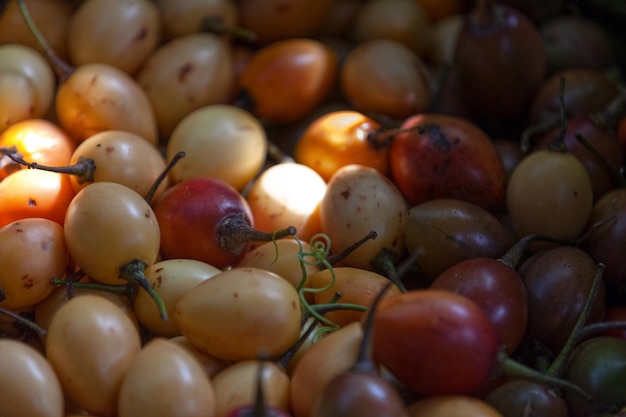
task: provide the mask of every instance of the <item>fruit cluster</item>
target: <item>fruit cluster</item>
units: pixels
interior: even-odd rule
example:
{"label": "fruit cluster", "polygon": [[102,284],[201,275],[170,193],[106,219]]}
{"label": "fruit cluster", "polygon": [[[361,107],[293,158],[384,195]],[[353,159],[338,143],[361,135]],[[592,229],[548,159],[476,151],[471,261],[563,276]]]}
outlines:
{"label": "fruit cluster", "polygon": [[610,15],[620,28],[626,17],[621,3],[549,0],[10,0],[0,3],[0,417],[170,417],[179,416],[410,417],[623,416],[626,411],[626,252],[626,92],[619,37],[597,17]]}

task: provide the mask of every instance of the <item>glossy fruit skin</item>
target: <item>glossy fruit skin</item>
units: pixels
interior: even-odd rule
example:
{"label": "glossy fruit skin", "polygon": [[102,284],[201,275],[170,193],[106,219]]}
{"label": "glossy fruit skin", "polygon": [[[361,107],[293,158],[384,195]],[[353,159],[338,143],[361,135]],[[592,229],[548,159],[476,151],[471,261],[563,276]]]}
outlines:
{"label": "glossy fruit skin", "polygon": [[369,135],[381,128],[380,124],[362,113],[352,110],[336,110],[320,116],[310,123],[302,133],[295,145],[293,154],[296,161],[314,169],[327,182],[340,167],[354,163],[369,166],[376,169],[384,175],[388,174],[389,168],[388,147],[376,148],[368,139]]}
{"label": "glossy fruit skin", "polygon": [[311,417],[409,417],[398,392],[394,386],[388,383],[381,382],[382,377],[378,375],[371,375],[348,371],[333,378],[326,386],[323,393],[317,400]]}
{"label": "glossy fruit skin", "polygon": [[581,417],[604,411],[616,411],[622,407],[626,406],[626,340],[610,337],[596,337],[581,343],[572,353],[566,373],[566,379],[578,385],[589,393],[594,399],[592,403],[580,396],[570,392],[565,392],[565,398],[567,402],[571,417]]}
{"label": "glossy fruit skin", "polygon": [[603,277],[608,289],[614,290],[626,284],[626,265],[623,261],[623,255],[626,244],[623,237],[626,232],[626,188],[617,188],[608,192],[594,204],[586,229],[590,234],[584,242],[584,248],[596,262],[602,262],[605,266]]}
{"label": "glossy fruit skin", "polygon": [[375,360],[385,367],[404,385],[415,392],[427,395],[452,394],[468,394],[482,388],[489,380],[493,371],[500,345],[496,329],[481,308],[467,297],[445,290],[426,289],[428,290],[411,290],[405,293],[388,297],[382,300],[374,321],[373,351]]}
{"label": "glossy fruit skin", "polygon": [[[107,130],[88,137],[77,146],[70,159],[69,164],[73,165],[85,158],[92,160],[96,167],[93,173],[93,182],[109,181],[124,185],[134,190],[142,196],[147,197],[150,190],[156,180],[166,168],[166,161],[158,149],[140,136],[129,132],[116,130]],[[68,177],[74,191],[78,192],[92,181],[86,181],[81,177],[73,175]],[[170,184],[169,178],[166,177],[154,193],[153,198],[157,199]]]}
{"label": "glossy fruit skin", "polygon": [[482,22],[478,16],[480,12],[476,11],[468,16],[458,38],[454,59],[455,68],[460,78],[464,98],[481,116],[506,119],[517,117],[525,111],[535,91],[544,79],[547,67],[547,60],[543,50],[543,41],[539,32],[531,21],[516,9],[497,2],[493,7],[488,23]]}
{"label": "glossy fruit skin", "polygon": [[[222,271],[203,262],[187,259],[170,259],[160,261],[148,266],[144,272],[147,281],[156,291],[163,301],[169,317],[171,317],[177,302],[186,292],[191,290],[205,280]],[[170,338],[179,336],[180,332],[174,320],[163,321],[156,305],[150,295],[145,291],[139,291],[133,301],[132,308],[134,313],[143,326],[149,330],[153,335]]]}
{"label": "glossy fruit skin", "polygon": [[[283,416],[289,412],[289,378],[282,367],[277,362],[267,361],[261,362],[257,359],[249,359],[235,362],[218,373],[212,380],[216,401],[216,416],[222,416],[231,415],[236,409],[246,408],[255,403],[257,396],[257,391],[259,379],[263,390],[264,405],[277,417]],[[246,414],[252,417],[257,415]],[[262,371],[258,368],[262,366]]]}
{"label": "glossy fruit skin", "polygon": [[[45,38],[57,54],[63,58],[67,58],[67,38],[69,21],[73,12],[73,5],[65,1],[29,0],[28,5],[29,12]],[[0,17],[0,44],[21,44],[43,52],[42,48],[25,21],[19,7],[18,1],[8,1]]]}
{"label": "glossy fruit skin", "polygon": [[255,179],[252,185],[246,189],[246,198],[250,206],[255,222],[255,228],[269,233],[290,227],[296,227],[296,236],[304,242],[309,242],[312,237],[321,231],[319,211],[321,202],[327,190],[327,183],[315,170],[305,165],[297,163],[279,163],[263,170]]}
{"label": "glossy fruit skin", "polygon": [[259,118],[276,123],[286,123],[295,121],[305,116],[328,97],[333,87],[339,63],[337,54],[319,40],[305,38],[290,38],[269,44],[252,54],[240,77],[240,87],[252,100],[251,112]]}
{"label": "glossy fruit skin", "polygon": [[257,42],[261,44],[266,44],[280,40],[296,37],[309,37],[314,35],[318,29],[324,22],[325,17],[332,6],[332,0],[320,0],[313,3],[307,0],[245,0],[238,3],[240,25],[256,33],[258,37]]}
{"label": "glossy fruit skin", "polygon": [[249,243],[241,246],[237,251],[233,252],[223,248],[220,243],[221,227],[224,220],[234,216],[242,216],[251,226],[253,221],[251,211],[247,202],[241,194],[231,186],[218,179],[203,177],[184,181],[173,186],[164,192],[162,196],[155,202],[154,211],[160,226],[161,236],[161,251],[164,259],[181,258],[193,259],[207,263],[217,268],[222,269],[237,262],[246,254],[250,247]]}
{"label": "glossy fruit skin", "polygon": [[548,64],[548,73],[552,73],[569,68],[589,68],[601,70],[606,70],[615,64],[615,54],[607,36],[600,26],[591,20],[582,16],[565,14],[560,16],[556,16],[541,25],[541,34],[545,44]]}
{"label": "glossy fruit skin", "polygon": [[67,209],[75,195],[68,177],[57,173],[42,170],[22,169],[13,173],[0,182],[0,227],[20,219],[38,217],[54,221],[59,224],[63,224]]}
{"label": "glossy fruit skin", "polygon": [[568,413],[567,406],[564,399],[558,391],[546,385],[530,381],[517,379],[512,379],[499,386],[489,393],[485,398],[486,402],[490,404],[502,413],[503,417],[541,417],[545,416],[558,417],[568,417]]}
{"label": "glossy fruit skin", "polygon": [[0,378],[0,400],[2,404],[0,411],[0,417],[62,417],[64,406],[63,392],[59,380],[50,364],[41,353],[23,342],[7,338],[0,338],[0,368],[2,376]]}
{"label": "glossy fruit skin", "polygon": [[185,152],[185,156],[175,164],[169,174],[174,184],[197,177],[211,177],[225,182],[240,191],[260,172],[266,160],[268,144],[266,134],[260,120],[249,112],[236,106],[224,104],[211,104],[199,108],[185,115],[175,126],[166,144],[166,160],[171,161],[180,151]]}
{"label": "glossy fruit skin", "polygon": [[98,63],[91,63],[80,66],[59,86],[55,99],[55,106],[60,125],[77,141],[81,141],[90,136],[101,131],[115,129],[123,130],[138,134],[154,145],[158,144],[158,132],[155,115],[146,93],[133,78],[115,67]]}
{"label": "glossy fruit skin", "polygon": [[133,76],[161,42],[162,25],[158,7],[154,3],[141,0],[111,3],[107,1],[89,0],[80,3],[71,16],[68,29],[68,53],[72,64],[76,66],[96,62],[111,65]]}
{"label": "glossy fruit skin", "polygon": [[91,413],[104,416],[115,416],[117,412],[117,396],[124,376],[141,349],[141,341],[136,327],[119,307],[107,299],[92,294],[73,298],[61,307],[50,322],[45,344],[47,358],[57,374],[68,399],[79,407]]}
{"label": "glossy fruit skin", "polygon": [[340,253],[353,245],[372,231],[376,232],[376,238],[365,242],[338,263],[343,266],[348,266],[371,270],[375,269],[370,261],[384,249],[391,251],[399,258],[405,253],[404,229],[407,213],[407,206],[399,190],[389,179],[373,168],[359,165],[348,165],[339,169],[331,179],[320,206],[321,231],[330,238],[332,253]]}
{"label": "glossy fruit skin", "polygon": [[293,369],[290,386],[290,403],[292,411],[295,417],[310,417],[316,400],[321,394],[328,383],[337,375],[349,369],[354,363],[357,357],[358,349],[363,336],[363,325],[359,322],[353,322],[325,336],[314,344],[310,348],[301,358]]}
{"label": "glossy fruit skin", "polygon": [[[334,267],[331,275],[331,270],[325,268],[311,276],[311,287],[321,291],[313,293],[313,298],[316,304],[329,304],[337,293],[341,293],[340,302],[365,306],[369,307],[377,295],[389,281],[387,277],[372,271],[349,267]],[[337,310],[326,313],[324,317],[342,327],[350,323],[362,321],[365,316],[365,312],[349,310]],[[385,297],[394,294],[400,294],[400,290],[396,285],[392,285],[386,292]]]}
{"label": "glossy fruit skin", "polygon": [[510,235],[503,224],[491,213],[481,206],[460,199],[442,198],[428,201],[409,208],[405,229],[405,239],[408,253],[415,253],[419,250],[422,254],[415,262],[421,274],[431,282],[441,273],[457,263],[468,259],[481,257],[490,258],[496,258],[503,255],[513,243]]}
{"label": "glossy fruit skin", "polygon": [[497,151],[487,134],[475,124],[467,120],[443,114],[424,113],[408,117],[400,128],[413,130],[398,134],[392,142],[390,153],[391,177],[411,206],[437,198],[456,198],[473,203],[494,211],[504,206],[506,171]]}
{"label": "glossy fruit skin", "polygon": [[602,71],[585,68],[569,68],[557,72],[546,78],[536,92],[530,105],[529,112],[529,123],[534,124],[546,118],[558,116],[560,112],[560,88],[561,78],[565,78],[565,87],[563,95],[565,113],[569,117],[574,117],[601,111],[614,99],[618,96],[620,89],[618,83],[609,77]]}
{"label": "glossy fruit skin", "polygon": [[[76,143],[56,124],[44,118],[30,118],[23,121],[14,123],[0,134],[0,148],[15,148],[21,158],[28,162],[35,162],[42,165],[57,166],[67,165],[76,147]],[[0,171],[0,180],[4,178]],[[20,169],[27,169],[23,166],[19,166]]]}
{"label": "glossy fruit skin", "polygon": [[[620,167],[624,159],[621,146],[614,132],[598,123],[591,117],[586,115],[569,118],[567,125],[567,129],[563,140],[568,151],[579,159],[588,173],[593,187],[594,202],[607,192],[618,185],[615,180],[605,162],[593,154],[582,142],[577,139],[575,135],[580,135],[614,167]],[[533,148],[535,150],[546,147],[560,132],[561,127],[557,126],[547,133],[536,142]]]}
{"label": "glossy fruit skin", "polygon": [[70,256],[81,269],[93,279],[103,283],[116,284],[126,283],[120,276],[120,268],[134,261],[140,261],[147,265],[152,264],[157,259],[159,250],[159,226],[153,210],[143,197],[131,189],[123,185],[110,182],[95,182],[82,189],[71,202],[67,210],[64,223],[64,233]]}
{"label": "glossy fruit skin", "polygon": [[484,311],[497,329],[501,341],[505,346],[507,353],[512,354],[521,341],[525,334],[528,317],[528,302],[526,289],[519,275],[514,269],[497,260],[489,258],[474,258],[457,263],[440,274],[431,284],[429,288],[449,290],[465,296],[476,302]]}
{"label": "glossy fruit skin", "polygon": [[587,223],[593,203],[593,186],[584,165],[571,153],[547,149],[543,149],[526,155],[517,165],[513,171],[507,185],[506,204],[511,223],[519,238],[532,234],[537,234],[557,239],[572,239],[578,237]]}
{"label": "glossy fruit skin", "polygon": [[[527,337],[539,341],[555,354],[559,352],[571,332],[584,304],[591,287],[596,270],[596,264],[582,249],[572,246],[560,246],[537,252],[524,261],[518,269],[528,295],[528,318]],[[601,320],[604,314],[606,295],[605,284],[600,282],[587,323],[591,323]]]}
{"label": "glossy fruit skin", "polygon": [[200,364],[186,349],[165,339],[156,338],[145,344],[128,369],[122,381],[117,400],[118,417],[131,417],[142,416],[165,417],[214,416],[215,408],[215,397],[211,383]]}
{"label": "glossy fruit skin", "polygon": [[426,111],[431,101],[431,93],[428,81],[428,71],[422,59],[411,49],[399,41],[386,38],[377,38],[358,43],[345,57],[338,76],[341,93],[352,106],[361,112],[379,114],[400,120]]}
{"label": "glossy fruit skin", "polygon": [[68,261],[68,252],[62,227],[55,222],[41,218],[31,218],[13,222],[0,229],[0,263],[3,267],[0,271],[0,288],[7,299],[0,302],[0,308],[12,310],[34,306],[47,298],[54,288],[50,283],[50,279],[63,277]]}
{"label": "glossy fruit skin", "polygon": [[2,93],[0,100],[0,133],[14,123],[32,118],[44,117],[49,110],[54,99],[55,78],[52,68],[43,56],[36,50],[28,46],[16,44],[0,45],[0,89]]}
{"label": "glossy fruit skin", "polygon": [[[264,269],[275,273],[287,280],[295,287],[302,283],[304,273],[306,276],[303,287],[311,287],[311,277],[321,270],[313,256],[304,256],[304,266],[300,263],[299,253],[311,252],[311,247],[309,243],[296,240],[297,239],[280,239],[274,242],[266,242],[256,246],[245,255],[236,265],[239,267],[252,267]],[[313,299],[311,294],[304,294],[311,303]]]}
{"label": "glossy fruit skin", "polygon": [[178,300],[172,317],[182,333],[192,344],[205,353],[229,361],[238,361],[256,358],[261,350],[272,358],[277,358],[286,351],[295,343],[299,336],[301,328],[302,313],[299,295],[293,286],[280,276],[261,268],[233,268],[215,275],[196,286],[193,290],[187,292]]}

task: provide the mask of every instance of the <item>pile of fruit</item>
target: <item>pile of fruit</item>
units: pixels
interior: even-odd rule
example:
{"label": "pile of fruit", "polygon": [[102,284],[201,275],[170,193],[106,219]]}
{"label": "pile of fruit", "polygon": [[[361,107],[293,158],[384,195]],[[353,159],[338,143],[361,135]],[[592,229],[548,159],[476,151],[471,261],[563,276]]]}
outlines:
{"label": "pile of fruit", "polygon": [[626,17],[625,3],[571,0],[0,0],[0,417],[233,417],[237,416],[358,417],[617,417],[626,415],[626,176],[626,93],[622,27]]}

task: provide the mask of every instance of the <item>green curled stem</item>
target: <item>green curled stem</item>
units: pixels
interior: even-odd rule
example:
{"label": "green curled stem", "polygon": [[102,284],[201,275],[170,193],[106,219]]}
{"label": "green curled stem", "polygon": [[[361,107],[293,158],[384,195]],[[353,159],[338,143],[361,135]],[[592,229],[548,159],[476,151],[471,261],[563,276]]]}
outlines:
{"label": "green curled stem", "polygon": [[324,314],[332,311],[343,310],[350,310],[362,312],[366,312],[370,309],[366,306],[350,303],[335,303],[331,304],[320,304],[309,306],[319,314]]}
{"label": "green curled stem", "polygon": [[[311,252],[304,252],[299,240],[300,250],[297,255],[303,275],[303,277],[297,287],[298,292],[302,305],[308,314],[312,316],[320,322],[336,330],[339,326],[316,311],[306,300],[305,293],[317,293],[329,290],[334,286],[336,279],[335,273],[332,265],[328,262],[327,257],[330,252],[331,241],[328,235],[322,233],[318,233],[311,238],[310,243]],[[306,265],[321,265],[325,266],[330,272],[331,276],[331,280],[326,286],[319,288],[308,288],[303,286],[307,278]],[[313,260],[308,260],[305,258],[313,258]]]}
{"label": "green curled stem", "polygon": [[169,321],[167,310],[163,301],[158,293],[147,280],[144,273],[147,266],[145,262],[136,259],[120,267],[120,272],[119,276],[120,278],[138,286],[146,291],[155,302],[157,306],[160,316],[163,321]]}

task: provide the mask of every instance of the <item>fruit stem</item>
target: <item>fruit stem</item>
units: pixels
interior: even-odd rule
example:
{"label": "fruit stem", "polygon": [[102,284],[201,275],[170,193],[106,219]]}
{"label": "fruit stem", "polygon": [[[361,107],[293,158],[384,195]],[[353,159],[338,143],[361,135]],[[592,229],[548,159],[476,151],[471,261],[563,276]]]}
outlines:
{"label": "fruit stem", "polygon": [[368,310],[368,307],[362,305],[350,303],[331,303],[327,304],[318,304],[310,305],[310,308],[317,313],[322,315],[332,311],[343,310],[350,310],[364,312]]}
{"label": "fruit stem", "polygon": [[590,336],[596,333],[602,332],[615,329],[626,329],[626,321],[605,321],[591,324],[583,326],[579,329],[575,336],[576,341],[578,342],[585,339]]}
{"label": "fruit stem", "polygon": [[590,143],[586,139],[582,134],[578,133],[574,136],[583,146],[597,158],[598,158],[609,171],[613,178],[614,183],[622,187],[626,187],[626,178],[622,174],[619,169],[612,164],[606,157],[606,156],[599,151]]}
{"label": "fruit stem", "polygon": [[258,39],[258,35],[253,31],[241,27],[225,25],[221,16],[210,16],[203,19],[201,25],[201,32],[206,32],[221,35],[231,35],[239,40],[250,43],[256,42]]}
{"label": "fruit stem", "polygon": [[41,327],[31,320],[26,318],[21,315],[9,310],[0,307],[0,314],[3,314],[13,319],[20,324],[25,326],[36,333],[41,336],[45,336],[46,330]]}
{"label": "fruit stem", "polygon": [[547,375],[555,376],[560,375],[571,353],[578,341],[578,333],[587,320],[591,311],[598,289],[602,282],[602,277],[605,266],[601,262],[597,267],[591,287],[580,314],[566,342],[555,359],[546,372]]}
{"label": "fruit stem", "polygon": [[363,324],[363,335],[354,365],[351,367],[351,371],[366,374],[375,375],[379,374],[373,359],[373,326],[374,316],[378,306],[386,293],[394,283],[390,281],[385,284],[385,285],[377,294],[366,314],[365,320]]}
{"label": "fruit stem", "polygon": [[36,25],[25,3],[25,0],[18,0],[18,5],[21,13],[29,29],[41,47],[51,63],[57,76],[59,79],[59,83],[63,83],[74,71],[76,68],[70,65],[59,57],[39,30]]}
{"label": "fruit stem", "polygon": [[278,146],[270,140],[268,140],[268,154],[271,159],[278,163],[291,163],[295,162],[294,158],[286,153]]}
{"label": "fruit stem", "polygon": [[238,213],[225,219],[222,223],[220,229],[220,246],[224,249],[236,255],[241,253],[249,242],[267,242],[272,241],[296,234],[296,228],[292,226],[284,229],[280,229],[273,233],[263,232],[252,227],[246,219],[244,213]]}
{"label": "fruit stem", "polygon": [[516,270],[529,245],[537,241],[542,241],[563,244],[573,243],[566,240],[553,238],[547,236],[532,234],[534,235],[528,235],[523,237],[500,258],[498,260],[505,265]]}
{"label": "fruit stem", "polygon": [[261,356],[258,361],[259,365],[256,381],[256,391],[254,407],[254,417],[267,417],[268,415],[267,408],[266,408],[263,385],[263,373],[266,359],[263,354],[259,356]]}
{"label": "fruit stem", "polygon": [[150,284],[147,280],[144,273],[147,266],[145,262],[136,259],[120,267],[120,272],[119,276],[120,278],[138,286],[146,291],[155,302],[157,306],[160,315],[163,321],[168,321],[168,314],[164,303],[157,291]]}
{"label": "fruit stem", "polygon": [[520,144],[521,144],[521,149],[523,153],[527,153],[529,151],[531,144],[531,140],[534,135],[540,133],[545,133],[555,127],[561,123],[561,116],[558,114],[551,114],[535,124],[530,126],[525,129],[522,133]]}
{"label": "fruit stem", "polygon": [[607,129],[615,129],[618,124],[620,119],[626,114],[626,90],[622,90],[619,95],[606,106],[603,110],[593,113],[589,116],[596,124]]}
{"label": "fruit stem", "polygon": [[[286,369],[289,363],[309,336],[313,333],[320,322],[317,318],[313,317],[310,324],[297,340],[276,362],[282,369]],[[341,296],[340,292],[335,294],[329,303],[331,304],[336,302]],[[304,316],[303,318],[305,322],[309,319],[308,316]]]}
{"label": "fruit stem", "polygon": [[74,288],[91,289],[101,291],[105,291],[116,294],[128,296],[130,298],[133,292],[133,288],[132,284],[123,284],[119,285],[98,283],[92,282],[73,282],[69,280],[55,279],[50,280],[52,285],[63,285]]}
{"label": "fruit stem", "polygon": [[394,261],[397,257],[396,253],[384,247],[369,263],[380,273],[385,276],[397,286],[403,293],[408,291],[402,280],[406,274],[414,265],[418,258],[422,255],[423,251],[421,250],[417,250],[404,260],[397,266],[395,265]]}
{"label": "fruit stem", "polygon": [[184,158],[187,154],[183,151],[179,151],[181,152],[176,153],[168,164],[165,168],[156,179],[149,190],[145,198],[146,202],[150,204],[158,188],[167,176],[171,170],[180,159]]}
{"label": "fruit stem", "polygon": [[548,146],[548,149],[563,152],[567,152],[567,148],[565,144],[565,139],[567,131],[568,125],[568,121],[565,108],[564,96],[565,86],[565,77],[561,76],[559,79],[559,104],[561,128],[557,135]]}
{"label": "fruit stem", "polygon": [[452,65],[446,62],[442,64],[438,75],[437,76],[433,95],[429,105],[428,112],[433,113],[440,113],[440,106],[444,96],[444,93],[450,79],[450,75],[452,70]]}
{"label": "fruit stem", "polygon": [[401,126],[396,128],[390,128],[386,129],[382,128],[368,133],[367,140],[368,144],[374,149],[378,150],[383,149],[389,147],[397,135],[414,131],[418,131],[424,127],[421,125],[411,127],[407,128]]}
{"label": "fruit stem", "polygon": [[30,169],[37,169],[52,172],[77,176],[79,184],[94,182],[94,173],[96,168],[95,163],[92,159],[80,156],[74,165],[57,167],[42,165],[35,162],[28,162],[18,156],[16,151],[14,149],[4,148],[0,148],[0,154],[8,157],[13,161]]}
{"label": "fruit stem", "polygon": [[500,360],[502,364],[502,373],[506,376],[514,378],[518,378],[554,386],[561,389],[570,390],[582,396],[592,402],[592,398],[587,392],[577,385],[563,379],[551,375],[545,374],[533,368],[527,366],[508,357],[504,351],[500,351]]}
{"label": "fruit stem", "polygon": [[337,254],[327,256],[325,259],[325,263],[319,265],[320,269],[326,267],[326,264],[334,265],[344,259],[353,252],[369,240],[373,240],[377,238],[377,234],[375,231],[371,231],[358,241],[341,252]]}

